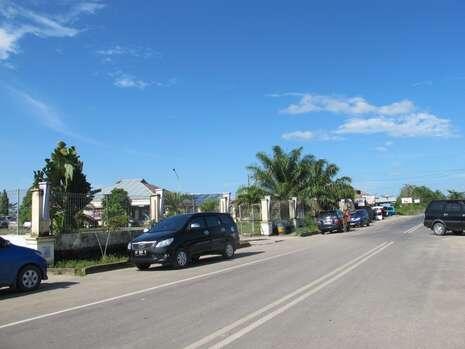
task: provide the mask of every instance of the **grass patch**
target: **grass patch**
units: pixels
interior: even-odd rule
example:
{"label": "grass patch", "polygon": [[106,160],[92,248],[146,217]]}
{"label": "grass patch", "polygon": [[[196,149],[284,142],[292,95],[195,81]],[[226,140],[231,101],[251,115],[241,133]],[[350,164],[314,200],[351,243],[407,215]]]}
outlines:
{"label": "grass patch", "polygon": [[400,205],[396,207],[396,211],[398,215],[408,216],[412,215],[416,215],[424,213],[427,207],[423,204],[403,204],[405,205]]}
{"label": "grass patch", "polygon": [[61,260],[55,261],[54,268],[72,268],[76,270],[79,269],[79,270],[90,266],[106,264],[124,262],[128,261],[128,257],[121,255],[109,255],[104,258],[96,259],[77,259]]}

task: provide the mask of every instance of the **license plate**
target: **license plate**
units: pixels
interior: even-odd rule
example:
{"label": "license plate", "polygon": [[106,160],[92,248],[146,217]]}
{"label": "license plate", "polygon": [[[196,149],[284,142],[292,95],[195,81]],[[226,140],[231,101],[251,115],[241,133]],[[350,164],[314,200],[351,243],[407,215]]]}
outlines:
{"label": "license plate", "polygon": [[147,250],[136,250],[135,253],[136,256],[143,256],[147,255]]}

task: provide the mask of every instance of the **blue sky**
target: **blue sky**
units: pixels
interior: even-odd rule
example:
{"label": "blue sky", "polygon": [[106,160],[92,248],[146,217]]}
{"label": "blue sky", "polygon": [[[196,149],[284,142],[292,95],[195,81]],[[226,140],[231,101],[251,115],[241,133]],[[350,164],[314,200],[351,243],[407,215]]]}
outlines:
{"label": "blue sky", "polygon": [[[256,151],[269,151],[275,143],[289,149],[303,145],[305,152],[333,161],[341,167],[341,175],[352,176],[355,186],[373,193],[397,193],[403,183],[425,184],[437,189],[465,189],[465,143],[462,132],[465,127],[465,44],[464,4],[460,1],[183,1],[14,1],[0,0],[0,115],[2,128],[0,146],[3,151],[0,175],[0,188],[25,188],[30,185],[33,170],[39,169],[59,139],[76,146],[85,164],[85,172],[94,187],[110,184],[120,178],[144,178],[158,186],[190,192],[214,192],[233,191],[247,180],[246,166],[255,162]],[[176,168],[180,178],[179,184],[172,170]]]}

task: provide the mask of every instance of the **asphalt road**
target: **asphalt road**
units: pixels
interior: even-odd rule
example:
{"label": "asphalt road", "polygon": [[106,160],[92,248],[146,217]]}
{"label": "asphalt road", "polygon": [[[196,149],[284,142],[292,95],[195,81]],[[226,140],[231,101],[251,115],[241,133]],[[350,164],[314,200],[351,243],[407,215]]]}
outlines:
{"label": "asphalt road", "polygon": [[236,259],[228,261],[213,257],[205,259],[197,266],[182,270],[155,267],[146,272],[128,269],[92,275],[84,278],[64,276],[51,278],[39,291],[32,294],[18,294],[0,289],[0,348],[223,348],[465,348],[465,236],[436,237],[420,225],[422,217],[402,218],[391,219],[347,233],[303,238],[276,238],[256,242],[252,247],[239,250]]}

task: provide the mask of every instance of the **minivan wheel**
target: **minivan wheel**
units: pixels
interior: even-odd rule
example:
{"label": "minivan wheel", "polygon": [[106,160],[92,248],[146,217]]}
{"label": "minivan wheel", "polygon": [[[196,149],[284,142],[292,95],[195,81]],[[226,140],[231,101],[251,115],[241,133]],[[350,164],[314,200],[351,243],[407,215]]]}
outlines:
{"label": "minivan wheel", "polygon": [[173,266],[176,268],[182,268],[186,267],[189,263],[189,256],[187,252],[183,249],[180,249],[176,251],[176,252],[173,259]]}
{"label": "minivan wheel", "polygon": [[444,224],[440,223],[435,223],[433,227],[433,231],[435,235],[441,236],[445,234],[446,230],[446,228]]}
{"label": "minivan wheel", "polygon": [[233,245],[229,242],[227,242],[224,249],[223,253],[223,257],[227,259],[230,259],[234,257],[235,251]]}
{"label": "minivan wheel", "polygon": [[38,289],[40,285],[41,281],[41,274],[40,269],[33,265],[29,265],[22,268],[18,274],[17,281],[17,288],[22,291],[30,291]]}
{"label": "minivan wheel", "polygon": [[142,271],[145,270],[149,269],[149,268],[151,264],[147,263],[137,263],[135,264],[138,269]]}

